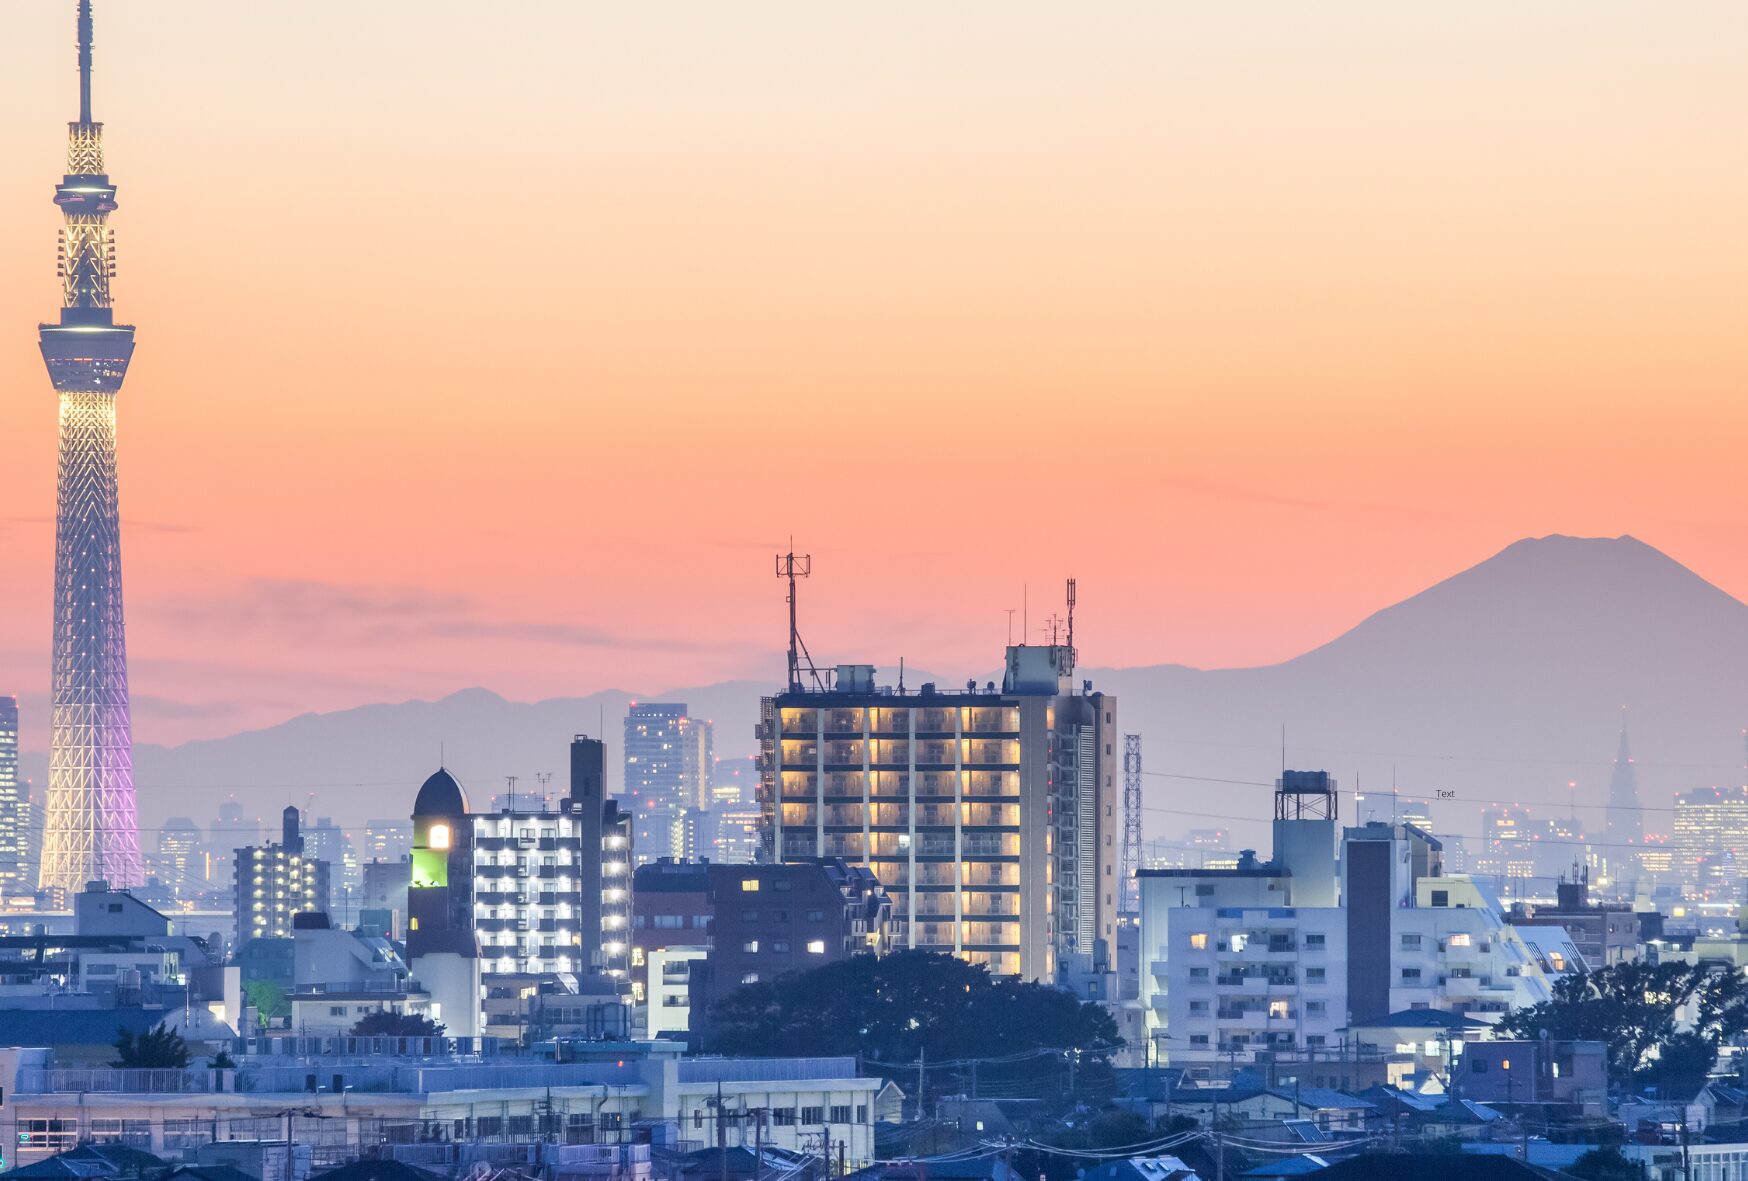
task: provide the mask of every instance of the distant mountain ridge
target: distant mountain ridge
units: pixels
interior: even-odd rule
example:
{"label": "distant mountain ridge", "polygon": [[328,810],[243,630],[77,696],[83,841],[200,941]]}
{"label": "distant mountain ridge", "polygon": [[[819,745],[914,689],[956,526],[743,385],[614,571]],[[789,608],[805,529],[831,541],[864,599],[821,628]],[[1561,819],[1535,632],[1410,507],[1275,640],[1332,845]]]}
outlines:
{"label": "distant mountain ridge", "polygon": [[[1143,734],[1149,838],[1200,826],[1236,829],[1239,840],[1262,840],[1285,727],[1289,763],[1331,770],[1344,786],[1386,791],[1394,776],[1406,796],[1454,794],[1434,805],[1437,827],[1464,835],[1478,832],[1477,809],[1491,801],[1516,800],[1543,812],[1567,807],[1567,781],[1577,779],[1580,815],[1599,824],[1622,705],[1627,707],[1650,831],[1666,831],[1671,791],[1741,780],[1748,709],[1748,606],[1634,537],[1593,539],[1552,536],[1518,542],[1485,561],[1373,615],[1332,641],[1280,665],[1205,671],[1176,665],[1081,671],[1101,689],[1119,695],[1119,728]],[[550,771],[553,792],[564,789],[570,735],[602,730],[616,752],[630,695],[619,691],[521,704],[476,687],[441,698],[306,715],[267,729],[168,748],[140,746],[135,759],[144,826],[181,814],[204,824],[232,791],[264,817],[313,793],[312,809],[346,824],[404,815],[417,785],[441,757],[478,799],[503,789],[503,775],[516,775],[524,792]],[[763,681],[733,681],[663,693],[716,722],[719,755],[749,754]]]}

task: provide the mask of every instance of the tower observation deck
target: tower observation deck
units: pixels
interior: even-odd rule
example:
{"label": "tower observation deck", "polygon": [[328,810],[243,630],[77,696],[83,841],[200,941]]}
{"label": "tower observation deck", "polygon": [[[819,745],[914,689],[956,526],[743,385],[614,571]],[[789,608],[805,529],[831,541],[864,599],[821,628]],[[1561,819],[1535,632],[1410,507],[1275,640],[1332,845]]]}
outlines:
{"label": "tower observation deck", "polygon": [[134,349],[134,327],[114,323],[111,286],[115,273],[113,232],[107,218],[116,208],[116,191],[105,171],[101,125],[91,117],[92,27],[91,0],[78,0],[79,120],[69,124],[68,168],[53,197],[64,218],[57,259],[63,300],[58,322],[39,326],[40,349],[59,400],[59,448],[51,703],[51,750],[39,885],[76,893],[89,880],[104,879],[119,888],[143,882],[131,757],[131,728],[120,556],[115,403]]}

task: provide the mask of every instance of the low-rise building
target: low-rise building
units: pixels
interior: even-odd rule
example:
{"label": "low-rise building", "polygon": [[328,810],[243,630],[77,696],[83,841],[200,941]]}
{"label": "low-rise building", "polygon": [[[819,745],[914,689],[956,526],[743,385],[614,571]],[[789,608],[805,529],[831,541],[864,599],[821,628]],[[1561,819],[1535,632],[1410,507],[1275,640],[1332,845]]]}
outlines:
{"label": "low-rise building", "polygon": [[1469,1044],[1454,1070],[1452,1093],[1468,1100],[1509,1107],[1528,1106],[1564,1106],[1584,1115],[1607,1114],[1607,1044],[1597,1041],[1493,1039]]}
{"label": "low-rise building", "polygon": [[467,1142],[506,1146],[618,1144],[630,1141],[634,1124],[672,1145],[726,1144],[816,1153],[825,1145],[851,1169],[874,1160],[874,1109],[884,1081],[860,1075],[853,1059],[694,1059],[625,1057],[614,1061],[560,1064],[529,1059],[449,1059],[376,1052],[378,1043],[360,1043],[355,1053],[244,1055],[235,1073],[199,1069],[165,1071],[60,1068],[41,1050],[0,1049],[0,1082],[8,1101],[0,1111],[0,1131],[18,1164],[27,1164],[82,1143],[121,1143],[167,1158],[188,1158],[213,1140],[286,1138],[309,1147],[316,1168],[345,1163],[366,1153],[451,1162],[443,1146]]}
{"label": "low-rise building", "polygon": [[1638,917],[1630,905],[1590,902],[1588,868],[1583,868],[1574,880],[1560,880],[1557,885],[1555,905],[1518,904],[1513,907],[1509,917],[1512,924],[1519,927],[1556,927],[1564,929],[1586,963],[1595,970],[1638,958],[1640,947]]}

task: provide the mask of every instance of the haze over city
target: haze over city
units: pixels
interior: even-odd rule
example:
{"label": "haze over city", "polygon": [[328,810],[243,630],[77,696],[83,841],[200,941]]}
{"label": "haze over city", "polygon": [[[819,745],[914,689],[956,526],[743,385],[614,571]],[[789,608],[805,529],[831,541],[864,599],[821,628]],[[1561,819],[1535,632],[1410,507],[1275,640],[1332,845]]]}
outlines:
{"label": "haze over city", "polygon": [[[1678,22],[1633,4],[1192,7],[1120,4],[1087,17],[1032,4],[847,12],[796,5],[658,8],[308,4],[292,9],[194,3],[106,10],[97,93],[114,173],[125,178],[119,281],[141,341],[120,420],[135,729],[144,743],[220,736],[303,713],[487,686],[515,700],[775,676],[785,620],[769,557],[791,537],[817,558],[804,623],[821,654],[968,676],[989,671],[1028,592],[1034,633],[1072,573],[1083,587],[1078,646],[1098,666],[1241,667],[1287,659],[1524,536],[1634,534],[1741,598],[1748,588],[1737,473],[1748,340],[1736,328],[1747,261],[1741,6],[1703,3]],[[23,333],[55,300],[43,177],[55,169],[70,77],[63,6],[32,3],[6,13],[0,191],[0,317]],[[9,428],[0,438],[6,579],[0,582],[0,665],[21,696],[26,749],[44,749],[55,414],[32,349],[0,352]]]}

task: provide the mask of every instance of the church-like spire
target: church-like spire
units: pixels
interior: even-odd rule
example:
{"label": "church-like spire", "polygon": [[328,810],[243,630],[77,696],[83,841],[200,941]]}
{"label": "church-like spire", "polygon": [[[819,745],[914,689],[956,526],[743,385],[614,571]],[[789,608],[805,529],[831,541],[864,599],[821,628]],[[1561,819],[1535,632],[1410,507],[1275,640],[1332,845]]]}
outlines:
{"label": "church-like spire", "polygon": [[1643,820],[1639,797],[1635,763],[1631,751],[1626,720],[1626,708],[1622,707],[1617,753],[1610,781],[1607,821],[1609,842],[1614,845],[1638,845],[1643,843]]}

